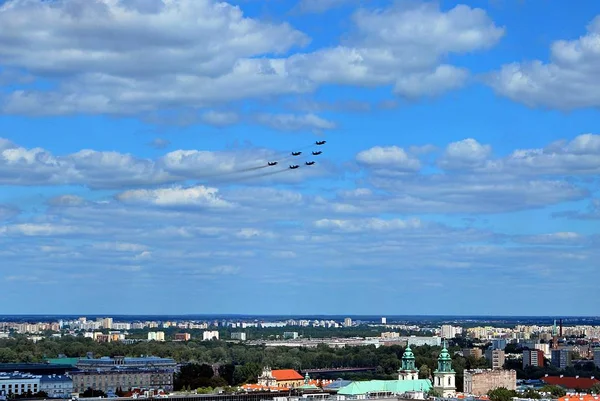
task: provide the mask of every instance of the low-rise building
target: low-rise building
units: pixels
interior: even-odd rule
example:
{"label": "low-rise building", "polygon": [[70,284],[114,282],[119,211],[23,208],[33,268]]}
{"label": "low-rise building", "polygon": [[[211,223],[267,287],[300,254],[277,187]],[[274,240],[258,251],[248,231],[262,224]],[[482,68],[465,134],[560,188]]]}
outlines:
{"label": "low-rise building", "polygon": [[123,391],[128,391],[133,388],[142,388],[150,390],[155,390],[162,389],[170,392],[173,388],[173,379],[174,373],[172,369],[150,368],[126,368],[116,367],[109,370],[94,370],[71,372],[73,383],[73,391],[81,393],[86,391],[89,388],[102,391],[106,393],[115,393],[119,388]]}
{"label": "low-rise building", "polygon": [[215,330],[213,331],[204,331],[203,334],[203,341],[209,341],[214,339],[219,340],[219,332]]}
{"label": "low-rise building", "polygon": [[304,382],[303,376],[293,369],[287,369],[273,370],[266,366],[258,380],[258,384],[267,387],[279,387],[292,388],[301,386]]}
{"label": "low-rise building", "polygon": [[465,370],[463,379],[464,391],[466,393],[478,396],[486,395],[491,390],[502,387],[512,390],[516,390],[516,382],[517,378],[515,370],[505,370],[495,369],[489,370],[478,369],[476,370]]}
{"label": "low-rise building", "polygon": [[176,361],[171,358],[161,358],[152,356],[142,357],[124,357],[123,356],[111,358],[107,357],[95,358],[85,358],[77,361],[76,366],[79,370],[110,370],[116,367],[125,368],[157,368],[170,369],[174,371],[177,365]]}
{"label": "low-rise building", "polygon": [[231,334],[231,339],[243,341],[247,341],[247,337],[246,333],[242,332],[234,332],[232,333]]}
{"label": "low-rise building", "polygon": [[176,333],[175,336],[175,341],[188,341],[191,339],[191,335],[188,333]]}
{"label": "low-rise building", "polygon": [[40,391],[40,375],[35,375],[30,373],[12,372],[0,372],[0,395],[7,396],[12,395],[35,394]]}
{"label": "low-rise building", "polygon": [[73,391],[73,381],[69,376],[65,375],[43,375],[40,379],[40,391],[45,392],[49,398],[70,398]]}
{"label": "low-rise building", "polygon": [[160,331],[156,331],[158,332],[148,332],[148,336],[147,337],[148,341],[165,341],[165,336],[164,332]]}

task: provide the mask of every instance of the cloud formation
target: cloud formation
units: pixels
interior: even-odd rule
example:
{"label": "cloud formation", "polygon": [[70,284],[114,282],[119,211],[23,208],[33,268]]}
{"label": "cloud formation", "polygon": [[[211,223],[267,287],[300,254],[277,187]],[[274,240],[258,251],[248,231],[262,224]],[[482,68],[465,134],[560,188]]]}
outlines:
{"label": "cloud formation", "polygon": [[[19,85],[4,96],[2,112],[9,114],[38,115],[62,115],[78,113],[124,115],[149,114],[166,109],[203,110],[199,120],[218,126],[229,125],[238,121],[234,113],[214,111],[214,107],[249,99],[270,99],[277,96],[310,93],[324,85],[379,86],[392,85],[398,95],[412,99],[424,96],[435,96],[463,85],[468,74],[466,70],[445,63],[446,54],[461,54],[489,49],[503,37],[504,29],[495,26],[483,10],[460,5],[446,12],[433,3],[391,7],[384,10],[359,9],[353,16],[354,34],[347,43],[303,53],[297,51],[310,42],[309,37],[286,23],[269,23],[245,16],[239,7],[212,0],[157,0],[151,3],[135,1],[100,1],[38,2],[22,0],[9,0],[0,7],[0,25],[6,28],[0,34],[2,67],[24,72],[35,79],[54,84],[51,90],[40,90],[35,84]],[[268,125],[329,129],[334,124],[308,114],[282,123],[282,117],[265,118]]]}
{"label": "cloud formation", "polygon": [[550,50],[550,60],[547,64],[539,60],[524,62],[516,62],[502,66],[501,70],[492,74],[488,78],[488,82],[496,92],[513,100],[532,107],[539,107],[563,110],[570,110],[579,108],[600,107],[600,83],[597,78],[597,72],[600,68],[600,16],[596,16],[587,27],[587,33],[575,40],[558,40],[553,43]]}

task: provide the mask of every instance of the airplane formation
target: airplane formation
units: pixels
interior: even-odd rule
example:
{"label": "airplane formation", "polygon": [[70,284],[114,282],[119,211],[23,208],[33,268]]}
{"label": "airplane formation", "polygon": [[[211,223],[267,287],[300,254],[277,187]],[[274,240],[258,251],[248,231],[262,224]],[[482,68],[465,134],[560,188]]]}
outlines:
{"label": "airplane formation", "polygon": [[[294,157],[302,155],[302,151],[294,151],[296,152],[291,152],[291,156],[295,156]],[[324,145],[327,142],[323,140],[324,141],[317,141],[316,140],[315,145],[320,146]],[[310,166],[315,164],[315,161],[308,161],[304,163],[306,166]],[[289,169],[295,169],[299,168],[299,165],[295,164],[291,164],[293,165],[289,165]],[[311,155],[316,156],[322,154],[322,151],[313,151]],[[268,162],[268,166],[272,166],[277,165],[278,161],[274,161],[272,162]]]}

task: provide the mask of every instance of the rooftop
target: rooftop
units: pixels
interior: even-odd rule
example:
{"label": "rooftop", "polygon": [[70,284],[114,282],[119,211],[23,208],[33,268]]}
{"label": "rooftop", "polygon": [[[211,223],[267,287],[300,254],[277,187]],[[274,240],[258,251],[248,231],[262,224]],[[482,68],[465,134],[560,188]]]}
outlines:
{"label": "rooftop", "polygon": [[597,384],[600,384],[600,380],[595,379],[591,378],[567,377],[554,376],[542,377],[541,380],[547,384],[553,385],[557,385],[569,389],[580,389],[585,390],[590,388]]}
{"label": "rooftop", "polygon": [[301,380],[305,378],[296,371],[292,369],[280,369],[278,370],[272,370],[271,373],[274,378],[278,381]]}
{"label": "rooftop", "polygon": [[418,380],[377,380],[353,382],[347,386],[341,388],[337,393],[340,395],[359,395],[371,393],[378,393],[389,392],[397,394],[401,394],[414,391],[428,391],[433,387],[429,379],[420,379]]}

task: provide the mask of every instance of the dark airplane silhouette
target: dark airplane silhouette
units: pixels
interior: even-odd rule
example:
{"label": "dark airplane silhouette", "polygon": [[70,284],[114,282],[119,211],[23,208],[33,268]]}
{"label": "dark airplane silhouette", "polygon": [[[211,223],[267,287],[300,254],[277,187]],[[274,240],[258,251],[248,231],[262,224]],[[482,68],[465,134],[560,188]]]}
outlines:
{"label": "dark airplane silhouette", "polygon": [[293,156],[297,156],[301,154],[303,152],[299,151],[297,152],[292,152],[291,155]]}
{"label": "dark airplane silhouette", "polygon": [[318,145],[322,145],[326,143],[326,141],[324,140],[322,141],[316,141],[315,144]]}
{"label": "dark airplane silhouette", "polygon": [[312,165],[316,163],[313,161],[309,161],[311,162],[305,162],[306,165]]}
{"label": "dark airplane silhouette", "polygon": [[314,151],[313,150],[312,155],[319,155],[323,152],[321,151]]}
{"label": "dark airplane silhouette", "polygon": [[299,165],[290,165],[289,168],[291,169],[295,169],[299,168]]}
{"label": "dark airplane silhouette", "polygon": [[268,162],[268,166],[273,166],[278,164],[278,162],[276,161],[272,162]]}

